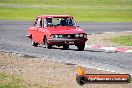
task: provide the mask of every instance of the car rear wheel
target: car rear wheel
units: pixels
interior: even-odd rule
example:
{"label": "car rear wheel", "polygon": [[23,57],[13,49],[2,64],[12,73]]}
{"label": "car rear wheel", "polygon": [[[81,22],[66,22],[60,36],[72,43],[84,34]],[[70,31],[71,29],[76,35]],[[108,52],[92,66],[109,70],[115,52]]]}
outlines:
{"label": "car rear wheel", "polygon": [[69,49],[69,45],[63,45],[63,49],[65,50]]}
{"label": "car rear wheel", "polygon": [[85,47],[85,43],[83,44],[81,44],[77,45],[78,51],[83,51]]}
{"label": "car rear wheel", "polygon": [[45,36],[44,41],[44,46],[49,49],[53,48],[52,47],[52,45],[48,44],[47,39]]}
{"label": "car rear wheel", "polygon": [[31,40],[32,46],[33,46],[37,47],[39,43],[34,42],[32,38]]}

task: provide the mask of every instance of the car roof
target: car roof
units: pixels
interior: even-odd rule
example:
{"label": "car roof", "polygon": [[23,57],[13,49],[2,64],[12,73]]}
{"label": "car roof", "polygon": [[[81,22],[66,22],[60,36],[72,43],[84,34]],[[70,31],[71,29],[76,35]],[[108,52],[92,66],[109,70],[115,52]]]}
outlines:
{"label": "car roof", "polygon": [[68,15],[39,15],[41,16],[37,16],[37,17],[50,18],[50,17],[53,18],[66,17],[74,18],[72,16]]}

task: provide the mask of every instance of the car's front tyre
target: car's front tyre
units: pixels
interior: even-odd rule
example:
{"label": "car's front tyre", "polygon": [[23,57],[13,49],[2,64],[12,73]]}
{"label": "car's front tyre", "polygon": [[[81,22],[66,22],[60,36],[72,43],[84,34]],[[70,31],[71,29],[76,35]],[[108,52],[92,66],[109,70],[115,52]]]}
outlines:
{"label": "car's front tyre", "polygon": [[45,36],[44,40],[44,44],[45,48],[51,49],[52,47],[52,45],[48,44],[47,38]]}
{"label": "car's front tyre", "polygon": [[63,49],[65,50],[69,49],[69,45],[63,45]]}
{"label": "car's front tyre", "polygon": [[32,38],[31,40],[32,46],[37,47],[39,43],[34,42]]}
{"label": "car's front tyre", "polygon": [[85,43],[83,44],[79,44],[77,45],[78,51],[83,51],[85,47]]}

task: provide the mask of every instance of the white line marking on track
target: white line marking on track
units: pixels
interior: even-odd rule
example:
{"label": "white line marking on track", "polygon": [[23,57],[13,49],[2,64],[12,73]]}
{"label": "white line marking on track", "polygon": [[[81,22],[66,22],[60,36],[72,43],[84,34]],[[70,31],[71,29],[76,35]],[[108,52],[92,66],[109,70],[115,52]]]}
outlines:
{"label": "white line marking on track", "polygon": [[117,49],[116,47],[102,47],[98,49],[103,49],[109,51],[113,51]]}
{"label": "white line marking on track", "polygon": [[128,50],[124,52],[129,52],[130,53],[131,52],[132,54],[132,50]]}

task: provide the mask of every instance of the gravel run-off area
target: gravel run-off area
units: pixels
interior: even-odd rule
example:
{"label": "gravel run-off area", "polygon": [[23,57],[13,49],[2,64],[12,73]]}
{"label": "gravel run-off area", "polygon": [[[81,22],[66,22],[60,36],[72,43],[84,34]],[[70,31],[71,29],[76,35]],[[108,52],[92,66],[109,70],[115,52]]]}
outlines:
{"label": "gravel run-off area", "polygon": [[[38,58],[31,56],[19,54],[9,52],[5,52],[1,51],[0,54],[0,73],[2,72],[13,75],[18,76],[19,76],[25,81],[23,82],[27,83],[31,85],[27,85],[27,88],[40,88],[40,84],[41,86],[41,88],[132,88],[132,83],[126,84],[86,84],[82,86],[78,85],[76,81],[76,70],[77,66],[76,65],[66,64],[55,62],[42,58]],[[110,73],[114,74],[111,72],[98,70],[89,68],[85,68],[88,74],[106,74]],[[39,86],[39,87],[37,86],[38,84]]]}

